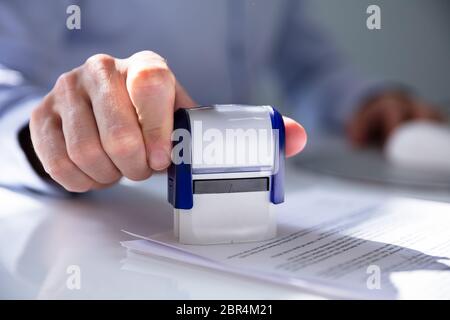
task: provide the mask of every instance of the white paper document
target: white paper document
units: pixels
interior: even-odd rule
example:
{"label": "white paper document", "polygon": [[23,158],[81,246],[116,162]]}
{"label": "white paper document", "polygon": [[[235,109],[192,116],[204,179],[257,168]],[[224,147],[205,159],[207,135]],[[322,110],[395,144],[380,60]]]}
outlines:
{"label": "white paper document", "polygon": [[254,243],[202,246],[184,245],[178,243],[171,232],[146,237],[134,235],[142,239],[122,243],[130,252],[156,256],[269,281],[298,287],[320,293],[330,297],[355,298],[425,298],[450,299],[450,204],[404,198],[387,198],[358,193],[351,193],[313,189],[289,194],[285,204],[281,205],[278,215],[278,236],[271,240]]}

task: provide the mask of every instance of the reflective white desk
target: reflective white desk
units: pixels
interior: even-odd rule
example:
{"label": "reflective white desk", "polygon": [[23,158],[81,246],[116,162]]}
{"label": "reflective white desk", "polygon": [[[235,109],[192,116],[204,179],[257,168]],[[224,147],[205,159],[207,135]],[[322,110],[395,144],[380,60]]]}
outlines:
{"label": "reflective white desk", "polygon": [[[0,188],[0,298],[7,298],[120,299],[301,299],[321,298],[305,290],[286,286],[271,284],[179,263],[148,257],[132,270],[124,270],[122,261],[126,258],[126,251],[119,242],[131,238],[120,231],[123,229],[147,235],[172,228],[172,210],[166,199],[166,178],[163,173],[141,183],[125,181],[113,188],[70,199],[57,199],[31,194],[23,194]],[[368,192],[398,194],[427,199],[450,202],[450,191],[400,190],[318,175],[288,165],[287,172],[287,201],[296,201],[289,198],[289,193],[304,188],[325,185],[342,189],[365,188]],[[80,290],[70,290],[66,283],[70,275],[67,271],[68,266],[79,266],[81,273]]]}

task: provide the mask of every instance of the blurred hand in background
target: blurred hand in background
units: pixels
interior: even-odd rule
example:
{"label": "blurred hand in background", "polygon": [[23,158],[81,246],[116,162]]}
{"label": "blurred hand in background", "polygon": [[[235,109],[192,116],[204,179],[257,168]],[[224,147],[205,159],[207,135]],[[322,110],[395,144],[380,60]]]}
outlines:
{"label": "blurred hand in background", "polygon": [[445,118],[433,105],[403,92],[389,91],[368,100],[351,118],[347,127],[347,135],[351,143],[356,147],[365,147],[373,145],[379,146],[383,146],[392,133],[405,122],[416,120],[427,120],[437,122],[443,122]]}

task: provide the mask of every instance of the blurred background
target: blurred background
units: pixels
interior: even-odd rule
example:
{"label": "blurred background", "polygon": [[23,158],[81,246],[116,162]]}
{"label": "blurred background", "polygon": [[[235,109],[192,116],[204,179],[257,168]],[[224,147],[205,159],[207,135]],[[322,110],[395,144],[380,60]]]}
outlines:
{"label": "blurred background", "polygon": [[[450,43],[449,39],[450,23],[450,1],[444,0],[435,0],[431,1],[421,0],[342,0],[338,1],[322,0],[309,1],[308,9],[312,18],[322,26],[346,57],[350,61],[364,73],[368,75],[402,82],[414,87],[421,96],[436,103],[444,104],[450,109]],[[381,30],[370,30],[361,27],[365,22],[367,15],[361,15],[371,3],[380,5],[382,26]]]}
{"label": "blurred background", "polygon": [[[329,41],[333,42],[347,62],[364,76],[405,84],[421,97],[433,104],[445,114],[450,116],[450,41],[448,41],[450,28],[450,1],[442,0],[427,1],[423,0],[376,0],[344,0],[338,1],[316,0],[309,1],[306,7],[309,17],[317,24]],[[341,140],[334,137],[323,138],[318,141],[312,136],[310,142],[304,153],[297,158],[297,162],[301,167],[326,174],[368,182],[399,186],[409,188],[450,190],[450,172],[447,166],[438,167],[437,158],[450,159],[450,144],[441,141],[450,139],[450,133],[442,131],[443,135],[435,134],[426,137],[432,130],[420,128],[420,124],[409,131],[405,130],[395,135],[383,149],[354,150]],[[363,27],[369,14],[361,14],[373,3],[381,7],[381,30],[372,30]],[[437,152],[438,148],[442,153]]]}

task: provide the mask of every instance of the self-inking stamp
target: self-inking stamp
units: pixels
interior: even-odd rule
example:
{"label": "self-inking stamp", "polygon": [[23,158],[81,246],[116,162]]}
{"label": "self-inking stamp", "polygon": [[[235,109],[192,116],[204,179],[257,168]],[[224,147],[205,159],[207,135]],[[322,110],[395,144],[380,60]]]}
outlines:
{"label": "self-inking stamp", "polygon": [[271,106],[216,105],[177,110],[174,115],[174,123],[172,163],[168,170],[168,200],[174,208],[174,234],[180,243],[189,244],[209,244],[232,243],[267,240],[276,236],[276,226],[275,207],[284,201],[285,132],[282,115]]}

